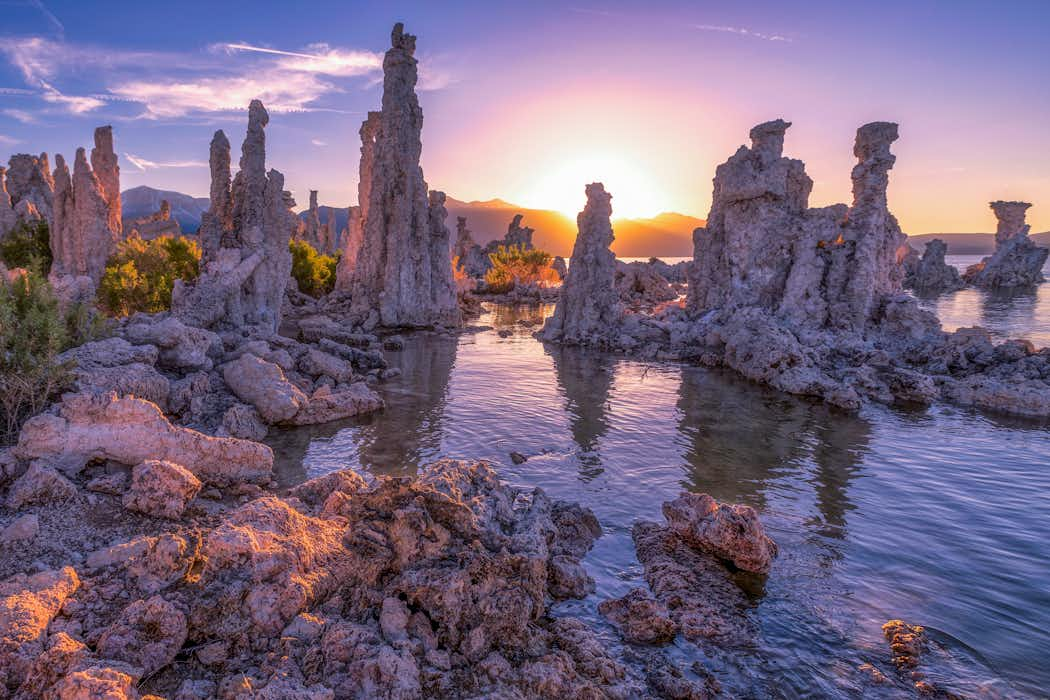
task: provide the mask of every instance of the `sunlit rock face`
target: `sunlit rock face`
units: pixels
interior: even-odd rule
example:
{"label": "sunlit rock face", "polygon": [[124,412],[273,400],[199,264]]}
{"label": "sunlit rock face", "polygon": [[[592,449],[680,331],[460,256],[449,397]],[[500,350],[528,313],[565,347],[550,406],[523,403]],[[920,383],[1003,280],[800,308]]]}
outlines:
{"label": "sunlit rock face", "polygon": [[[454,295],[447,295],[444,290],[453,289],[451,259],[447,230],[441,235],[432,224],[427,189],[420,166],[422,114],[415,91],[417,79],[417,61],[414,57],[416,38],[404,32],[399,22],[391,33],[392,45],[384,57],[384,87],[382,110],[375,119],[370,113],[366,127],[376,126],[374,144],[369,144],[363,127],[362,181],[371,183],[361,195],[363,236],[352,285],[355,308],[364,313],[376,310],[382,326],[422,327],[458,324],[459,312]],[[374,160],[365,167],[365,150],[369,148],[374,149],[371,155]],[[444,236],[444,248],[433,239]]]}
{"label": "sunlit rock face", "polygon": [[30,220],[43,218],[51,225],[53,194],[55,187],[47,153],[41,153],[38,157],[27,154],[18,154],[11,156],[6,176],[6,187],[12,206],[19,218]]}
{"label": "sunlit rock face", "polygon": [[159,210],[152,214],[129,221],[128,230],[128,235],[136,235],[145,240],[151,240],[164,235],[177,236],[182,234],[181,228],[177,220],[172,218],[170,203],[166,200],[161,200]]}
{"label": "sunlit rock face", "polygon": [[122,208],[120,192],[118,157],[114,151],[112,125],[95,128],[94,137],[95,147],[91,150],[90,160],[92,169],[98,180],[103,198],[107,205],[108,213],[107,223],[110,229],[118,234],[122,233]]}
{"label": "sunlit rock face", "polygon": [[716,170],[712,208],[705,227],[694,231],[694,263],[690,277],[689,310],[697,316],[716,309],[757,308],[798,326],[862,329],[873,313],[878,298],[900,291],[903,274],[896,257],[904,237],[886,202],[887,175],[895,160],[888,147],[897,137],[897,125],[882,121],[859,127],[853,152],[859,160],[852,173],[854,200],[852,206],[838,205],[822,208],[807,208],[812,184],[801,161],[782,156],[785,132],[791,123],[776,119],[751,129],[752,147],[743,147]]}
{"label": "sunlit rock face", "polygon": [[1028,236],[1030,228],[1025,222],[1026,212],[1032,205],[1026,202],[1012,201],[994,201],[989,204],[997,218],[996,247],[994,253],[966,270],[963,277],[966,282],[987,289],[1001,289],[1032,286],[1045,280],[1042,270],[1050,250],[1037,246]]}
{"label": "sunlit rock face", "polygon": [[53,221],[50,233],[50,245],[53,258],[50,276],[57,287],[70,287],[70,280],[62,278],[88,278],[92,286],[97,286],[103,274],[107,260],[114,251],[121,232],[110,227],[110,211],[100,180],[90,166],[84,148],[77,149],[72,177],[63,156],[57,155],[54,175],[55,189],[53,195]]}
{"label": "sunlit rock face", "polygon": [[299,222],[292,209],[296,203],[284,188],[284,176],[276,170],[265,171],[265,129],[269,116],[260,100],[253,100],[249,106],[249,123],[236,178],[230,179],[230,145],[223,131],[216,132],[211,144],[211,206],[202,219],[200,234],[203,267],[201,277],[192,285],[177,283],[173,295],[172,313],[191,325],[236,327],[250,325],[275,331],[280,321],[281,306],[291,269],[291,256],[287,245]]}
{"label": "sunlit rock face", "polygon": [[554,314],[548,319],[541,333],[542,339],[569,344],[602,344],[602,339],[615,333],[624,315],[616,285],[616,259],[610,248],[615,236],[610,221],[612,210],[610,194],[606,192],[602,183],[593,183],[586,186],[587,204],[577,218],[578,232],[568,270]]}
{"label": "sunlit rock face", "polygon": [[905,273],[904,286],[922,294],[932,294],[961,289],[965,285],[957,269],[944,261],[948,245],[938,238],[928,241],[921,258],[914,249],[909,248],[909,253],[902,262]]}
{"label": "sunlit rock face", "polygon": [[363,122],[359,132],[361,143],[359,165],[358,205],[350,207],[347,230],[341,245],[342,254],[337,267],[336,291],[348,292],[353,288],[358,259],[364,240],[364,220],[368,209],[371,192],[373,167],[375,160],[375,144],[381,121],[381,112],[371,111]]}

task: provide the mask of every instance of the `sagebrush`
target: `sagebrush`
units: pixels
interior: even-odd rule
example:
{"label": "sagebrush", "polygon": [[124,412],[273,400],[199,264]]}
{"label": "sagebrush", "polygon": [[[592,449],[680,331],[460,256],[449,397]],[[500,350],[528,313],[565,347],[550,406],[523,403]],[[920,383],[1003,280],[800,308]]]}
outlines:
{"label": "sagebrush", "polygon": [[295,280],[300,292],[318,298],[332,291],[336,280],[336,269],[338,262],[338,254],[334,256],[321,254],[306,241],[292,239],[289,243],[289,249],[292,254],[292,276]]}
{"label": "sagebrush", "polygon": [[528,285],[551,286],[561,281],[557,274],[550,266],[552,258],[551,254],[538,249],[525,250],[524,245],[499,246],[496,252],[488,254],[493,266],[485,274],[486,289],[493,293],[507,293],[519,285]]}
{"label": "sagebrush", "polygon": [[116,253],[108,262],[98,289],[98,303],[105,312],[114,316],[123,316],[138,312],[154,313],[169,310],[175,280],[193,281],[198,277],[201,250],[197,242],[185,237],[162,236],[147,242],[137,236],[132,236],[118,244]]}

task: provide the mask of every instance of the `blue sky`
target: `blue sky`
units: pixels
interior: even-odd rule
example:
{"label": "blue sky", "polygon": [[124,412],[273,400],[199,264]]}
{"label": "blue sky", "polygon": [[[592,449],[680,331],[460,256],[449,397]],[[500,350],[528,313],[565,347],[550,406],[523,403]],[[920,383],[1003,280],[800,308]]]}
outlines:
{"label": "blue sky", "polygon": [[603,178],[622,214],[644,214],[670,209],[701,216],[708,210],[713,169],[745,141],[750,125],[780,116],[793,121],[785,152],[804,160],[815,182],[813,205],[849,200],[852,137],[857,125],[878,119],[901,122],[890,204],[909,232],[992,229],[988,200],[1019,197],[1036,203],[1029,216],[1035,230],[1050,229],[1050,2],[808,2],[803,5],[779,2],[501,3],[32,2],[0,0],[0,158],[21,151],[71,154],[100,124],[113,123],[125,188],[141,183],[200,195],[207,191],[207,145],[215,128],[224,128],[235,145],[242,138],[247,100],[259,95],[270,108],[268,164],[282,171],[300,204],[309,189],[320,189],[321,203],[345,206],[356,200],[359,123],[379,103],[378,64],[395,20],[419,36],[420,97],[425,113],[423,166],[430,185],[461,199],[501,198],[527,205],[571,210],[583,201],[583,182]]}

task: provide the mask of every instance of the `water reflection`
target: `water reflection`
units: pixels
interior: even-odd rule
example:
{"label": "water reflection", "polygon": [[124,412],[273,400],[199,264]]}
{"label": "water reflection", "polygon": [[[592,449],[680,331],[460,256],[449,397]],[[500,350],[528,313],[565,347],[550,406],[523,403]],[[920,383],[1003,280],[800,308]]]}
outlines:
{"label": "water reflection", "polygon": [[551,358],[559,386],[565,397],[565,411],[568,417],[573,439],[579,449],[578,457],[581,478],[592,479],[603,471],[599,442],[609,429],[608,403],[615,376],[614,360],[609,356],[571,347],[551,346],[544,349]]}

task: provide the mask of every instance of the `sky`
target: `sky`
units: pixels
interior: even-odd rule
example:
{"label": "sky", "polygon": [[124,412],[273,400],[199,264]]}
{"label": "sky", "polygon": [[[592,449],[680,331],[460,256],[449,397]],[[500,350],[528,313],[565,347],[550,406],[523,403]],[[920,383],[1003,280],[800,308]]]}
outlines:
{"label": "sky", "polygon": [[381,60],[395,20],[418,36],[425,175],[429,185],[461,200],[500,198],[524,206],[575,212],[584,204],[584,184],[600,179],[613,195],[614,216],[649,216],[668,210],[703,217],[709,211],[713,170],[745,142],[751,125],[779,117],[791,121],[784,154],[804,160],[815,183],[811,206],[849,200],[855,128],[872,120],[900,122],[890,189],[890,205],[907,233],[994,231],[989,199],[1022,199],[1035,203],[1028,216],[1034,231],[1050,230],[1050,1],[890,0],[879,2],[748,0],[732,2],[412,2],[194,2],[0,0],[0,161],[17,152],[73,153],[77,146],[89,146],[95,125],[113,124],[123,189],[142,184],[206,196],[208,144],[215,129],[224,129],[236,149],[245,131],[247,102],[258,96],[269,108],[267,164],[281,171],[300,206],[316,188],[322,205],[347,206],[356,202],[360,121],[381,102]]}

